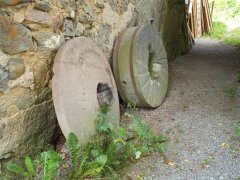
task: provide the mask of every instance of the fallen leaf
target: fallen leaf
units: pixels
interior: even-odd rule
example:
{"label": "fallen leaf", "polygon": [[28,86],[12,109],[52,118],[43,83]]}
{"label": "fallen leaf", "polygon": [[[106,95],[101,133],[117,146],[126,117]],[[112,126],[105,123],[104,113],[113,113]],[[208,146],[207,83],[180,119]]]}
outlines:
{"label": "fallen leaf", "polygon": [[138,159],[140,158],[142,153],[139,151],[138,150],[135,154],[137,160]]}
{"label": "fallen leaf", "polygon": [[169,162],[168,165],[173,166],[175,166],[175,163],[173,162]]}
{"label": "fallen leaf", "polygon": [[222,148],[226,148],[227,143],[225,142],[224,141],[221,145]]}

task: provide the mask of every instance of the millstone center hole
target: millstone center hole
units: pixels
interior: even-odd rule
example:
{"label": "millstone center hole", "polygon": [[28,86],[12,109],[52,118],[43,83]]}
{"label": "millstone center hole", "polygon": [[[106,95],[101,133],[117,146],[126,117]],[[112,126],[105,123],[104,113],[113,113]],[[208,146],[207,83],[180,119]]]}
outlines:
{"label": "millstone center hole", "polygon": [[112,105],[113,101],[113,93],[111,87],[106,83],[99,83],[97,86],[97,93],[98,101],[100,105],[100,106],[111,105]]}
{"label": "millstone center hole", "polygon": [[156,67],[160,65],[154,62],[155,58],[154,59],[155,55],[154,53],[149,53],[148,65],[150,76],[154,79],[156,79],[159,75],[159,68]]}

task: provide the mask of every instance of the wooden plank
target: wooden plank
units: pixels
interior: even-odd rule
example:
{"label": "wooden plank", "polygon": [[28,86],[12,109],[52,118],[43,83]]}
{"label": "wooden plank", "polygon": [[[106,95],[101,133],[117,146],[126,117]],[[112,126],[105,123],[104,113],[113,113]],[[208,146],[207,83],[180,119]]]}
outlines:
{"label": "wooden plank", "polygon": [[213,29],[212,28],[212,18],[211,17],[209,4],[208,0],[206,0],[206,4],[208,13],[209,27],[209,30]]}
{"label": "wooden plank", "polygon": [[196,0],[194,0],[193,3],[193,15],[192,19],[193,27],[193,34],[195,38],[197,36],[196,29]]}
{"label": "wooden plank", "polygon": [[197,8],[196,12],[197,10],[196,15],[196,19],[197,23],[195,24],[197,24],[196,28],[198,28],[196,30],[197,34],[196,32],[197,37],[201,36],[202,35],[202,31],[201,26],[202,28],[201,19],[201,0],[197,0],[196,3],[197,1],[196,8]]}

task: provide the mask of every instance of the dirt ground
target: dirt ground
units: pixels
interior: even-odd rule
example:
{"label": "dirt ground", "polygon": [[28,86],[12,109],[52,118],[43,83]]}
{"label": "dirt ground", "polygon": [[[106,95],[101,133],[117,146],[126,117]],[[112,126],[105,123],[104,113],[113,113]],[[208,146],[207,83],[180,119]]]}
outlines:
{"label": "dirt ground", "polygon": [[197,40],[192,52],[188,55],[180,57],[169,64],[170,79],[168,95],[162,106],[157,109],[153,110],[140,109],[136,110],[157,132],[164,132],[170,140],[166,145],[167,149],[165,155],[155,154],[149,157],[144,158],[132,166],[125,168],[124,173],[127,175],[121,179],[141,179],[142,176],[145,179],[161,179],[165,180],[184,179],[207,179],[240,179],[240,139],[236,134],[235,130],[237,125],[240,121],[240,82],[237,82],[237,77],[240,73],[240,50],[207,38],[202,38]]}

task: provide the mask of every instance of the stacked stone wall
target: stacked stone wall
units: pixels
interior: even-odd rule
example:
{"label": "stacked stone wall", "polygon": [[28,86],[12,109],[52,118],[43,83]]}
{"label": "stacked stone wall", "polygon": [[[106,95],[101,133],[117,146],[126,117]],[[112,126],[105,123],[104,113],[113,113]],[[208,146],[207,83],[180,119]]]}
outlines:
{"label": "stacked stone wall", "polygon": [[51,79],[53,75],[52,68],[54,61],[55,54],[62,43],[74,37],[81,36],[85,36],[90,38],[98,44],[110,62],[112,57],[112,52],[115,40],[120,31],[125,28],[147,23],[154,23],[162,33],[164,42],[167,48],[169,58],[172,59],[183,50],[182,28],[184,19],[184,3],[180,0],[76,0],[0,0],[0,162],[9,158],[21,156],[27,153],[32,152],[43,145],[50,143],[54,135],[57,125],[56,117],[52,101],[51,86]]}

